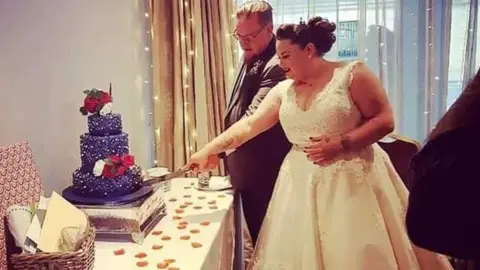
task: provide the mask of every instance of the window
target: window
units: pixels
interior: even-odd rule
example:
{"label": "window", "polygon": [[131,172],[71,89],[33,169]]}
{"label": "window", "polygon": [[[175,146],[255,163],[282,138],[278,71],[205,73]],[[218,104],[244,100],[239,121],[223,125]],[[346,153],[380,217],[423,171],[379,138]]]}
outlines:
{"label": "window", "polygon": [[[457,98],[464,87],[462,83],[466,37],[468,32],[469,0],[452,0],[452,14],[449,52],[446,51],[444,39],[448,36],[441,26],[445,25],[445,18],[441,17],[444,6],[434,4],[435,27],[431,30],[427,30],[426,13],[426,1],[403,0],[401,6],[395,0],[365,0],[367,4],[364,15],[360,17],[359,0],[270,0],[274,13],[275,28],[282,23],[295,23],[316,16],[322,16],[337,24],[337,42],[325,58],[333,60],[354,60],[360,58],[379,76],[386,89],[396,115],[397,132],[418,140],[422,140],[442,114],[446,105],[449,107]],[[443,94],[433,98],[426,94],[426,72],[425,68],[431,59],[439,63],[433,72],[440,74],[434,80],[439,80],[442,68],[448,68],[447,86],[438,83],[434,92]],[[425,52],[428,46],[426,37],[428,31],[433,31],[432,35],[435,43],[434,56],[427,56]],[[480,62],[480,53],[475,53],[476,67]],[[476,50],[480,52],[480,42],[476,42]],[[443,57],[448,54],[448,66]],[[237,4],[247,0],[236,0]],[[399,25],[397,30],[394,25]],[[398,54],[399,58],[394,57]]]}
{"label": "window", "polygon": [[[448,84],[447,107],[450,107],[458,97],[462,91],[463,86],[462,77],[463,77],[462,70],[466,39],[468,22],[467,23],[468,15],[468,4],[466,0],[453,0],[451,22],[452,20],[451,30],[449,63],[448,72]],[[477,53],[477,60],[479,56]]]}
{"label": "window", "polygon": [[[333,21],[337,22],[337,45],[327,57],[340,60],[352,60],[358,57],[357,41],[358,9],[358,0],[324,0],[320,1],[296,0],[271,0],[270,3],[274,10],[274,15],[275,29],[280,24],[286,22],[297,22],[302,18],[305,20],[314,15],[320,15]],[[461,83],[464,48],[468,23],[468,0],[453,0],[452,11],[451,42],[450,47],[449,66],[447,108],[454,102],[461,92],[462,82]],[[384,13],[380,19],[380,24],[384,25],[389,31],[394,31],[395,10],[395,4],[394,0],[378,1],[379,5],[384,5],[385,8],[377,6],[376,9],[381,8]],[[375,21],[379,19],[375,12],[375,1],[367,0],[367,5],[366,25],[375,25]],[[480,53],[476,53],[476,58],[477,68],[480,63]],[[247,0],[234,0],[238,6]],[[480,51],[480,42],[477,42],[477,51]],[[337,12],[337,3],[339,12]]]}
{"label": "window", "polygon": [[352,60],[358,58],[357,41],[357,29],[358,21],[342,21],[337,23],[337,41],[338,45],[337,58],[341,60]]}

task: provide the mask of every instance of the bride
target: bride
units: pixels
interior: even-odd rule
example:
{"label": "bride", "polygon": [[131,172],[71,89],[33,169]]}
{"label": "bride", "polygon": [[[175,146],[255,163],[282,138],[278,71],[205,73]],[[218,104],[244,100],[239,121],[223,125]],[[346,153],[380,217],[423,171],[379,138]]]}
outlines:
{"label": "bride", "polygon": [[446,257],[413,246],[407,236],[404,223],[408,192],[385,153],[375,142],[393,131],[394,123],[391,108],[379,80],[360,62],[330,62],[323,58],[335,42],[335,24],[316,16],[307,23],[281,25],[277,31],[277,53],[288,78],[272,89],[254,114],[239,121],[192,156],[186,166],[195,170],[207,170],[216,166],[217,154],[227,150],[236,148],[280,121],[293,146],[283,162],[261,231],[250,269],[355,270],[431,269],[435,270],[452,269]]}

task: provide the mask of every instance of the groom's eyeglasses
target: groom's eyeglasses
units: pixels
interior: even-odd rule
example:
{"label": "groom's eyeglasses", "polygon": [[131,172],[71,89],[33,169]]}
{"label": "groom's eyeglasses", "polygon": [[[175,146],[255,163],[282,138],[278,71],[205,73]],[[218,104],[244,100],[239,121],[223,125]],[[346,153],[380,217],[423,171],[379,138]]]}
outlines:
{"label": "groom's eyeglasses", "polygon": [[233,36],[238,40],[240,40],[249,43],[253,42],[256,37],[264,30],[267,25],[265,25],[258,30],[252,33],[250,33],[247,35],[241,35],[237,33],[237,30],[234,31]]}

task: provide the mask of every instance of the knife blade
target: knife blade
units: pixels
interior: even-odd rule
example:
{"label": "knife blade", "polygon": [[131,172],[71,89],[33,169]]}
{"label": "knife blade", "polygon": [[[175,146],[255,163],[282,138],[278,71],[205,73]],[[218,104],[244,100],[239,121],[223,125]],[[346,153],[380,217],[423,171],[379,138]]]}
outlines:
{"label": "knife blade", "polygon": [[190,171],[190,169],[183,169],[183,168],[174,172],[159,176],[152,177],[145,181],[143,181],[143,185],[153,185],[157,184],[182,176],[186,173]]}

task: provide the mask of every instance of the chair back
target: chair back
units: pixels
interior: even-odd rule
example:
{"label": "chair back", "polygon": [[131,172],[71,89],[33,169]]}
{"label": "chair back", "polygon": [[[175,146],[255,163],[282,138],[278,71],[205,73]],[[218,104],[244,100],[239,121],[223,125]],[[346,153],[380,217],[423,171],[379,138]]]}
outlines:
{"label": "chair back", "polygon": [[15,250],[15,245],[13,239],[9,233],[6,222],[6,211],[8,207],[15,204],[24,205],[32,204],[38,202],[43,191],[41,180],[37,171],[35,163],[33,160],[32,152],[27,142],[23,142],[2,148],[0,146],[0,269],[7,269],[7,259],[11,251]]}
{"label": "chair back", "polygon": [[386,137],[378,142],[380,146],[388,155],[394,167],[407,188],[410,189],[410,184],[407,177],[410,164],[413,157],[421,148],[420,143],[414,140],[403,137],[395,134],[391,134]]}

